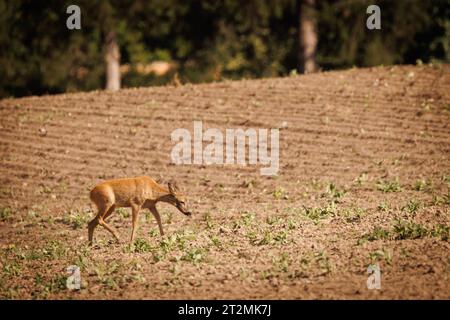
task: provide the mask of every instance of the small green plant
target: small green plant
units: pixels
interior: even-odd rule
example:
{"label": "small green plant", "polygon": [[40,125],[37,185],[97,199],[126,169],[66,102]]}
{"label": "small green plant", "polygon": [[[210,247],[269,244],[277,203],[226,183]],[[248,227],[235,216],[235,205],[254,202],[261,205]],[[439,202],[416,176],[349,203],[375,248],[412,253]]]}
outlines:
{"label": "small green plant", "polygon": [[161,249],[165,254],[170,252],[176,248],[177,242],[177,237],[176,235],[172,235],[169,237],[165,238],[160,241],[159,245]]}
{"label": "small green plant", "polygon": [[344,190],[339,190],[334,183],[329,183],[331,184],[328,184],[326,191],[323,195],[322,193],[322,197],[328,196],[332,198],[334,202],[336,202],[338,203],[342,197],[346,194],[346,191]]}
{"label": "small green plant", "polygon": [[416,191],[428,191],[432,188],[432,184],[431,180],[419,179],[415,182],[413,189]]}
{"label": "small green plant", "polygon": [[286,244],[287,242],[287,232],[285,231],[280,231],[274,235],[273,240],[276,244]]}
{"label": "small green plant", "polygon": [[389,211],[390,207],[390,205],[387,201],[383,201],[377,206],[379,207],[377,207],[379,211],[381,211],[385,212]]}
{"label": "small green plant", "polygon": [[272,258],[272,264],[274,265],[275,271],[280,271],[285,273],[289,271],[289,268],[292,262],[292,260],[287,252],[282,252],[279,256],[275,257]]}
{"label": "small green plant", "polygon": [[221,240],[216,236],[212,236],[210,239],[212,243],[215,247],[219,249],[223,249],[223,246]]}
{"label": "small green plant", "polygon": [[297,223],[294,219],[290,218],[289,218],[287,222],[287,226],[289,230],[293,230],[297,228]]}
{"label": "small green plant", "polygon": [[108,288],[113,289],[115,289],[119,287],[118,283],[120,271],[123,269],[123,266],[115,262],[112,262],[112,263],[105,264],[107,263],[102,263],[94,267],[94,271],[98,278],[99,282]]}
{"label": "small green plant", "polygon": [[442,195],[444,196],[439,196],[435,195],[433,196],[432,205],[438,206],[445,205],[450,205],[450,190],[449,193]]}
{"label": "small green plant", "polygon": [[402,191],[402,187],[397,177],[395,180],[388,181],[386,180],[378,180],[378,181],[376,185],[377,189],[381,191],[386,193],[391,192],[398,192]]}
{"label": "small green plant", "polygon": [[3,266],[2,270],[4,274],[10,277],[20,276],[22,272],[22,269],[20,265],[16,262],[11,262],[13,263],[5,263]]}
{"label": "small green plant", "polygon": [[413,199],[409,201],[408,201],[404,207],[401,209],[405,210],[410,213],[416,213],[417,211],[421,206],[421,205],[420,201]]}
{"label": "small green plant", "polygon": [[140,253],[144,253],[152,251],[153,248],[152,247],[149,242],[148,242],[144,239],[139,238],[134,241],[134,243],[130,246],[130,250],[131,252]]}
{"label": "small green plant", "polygon": [[27,259],[25,260],[39,260],[44,258],[44,253],[39,249],[33,249],[28,252],[27,253],[25,258]]}
{"label": "small green plant", "polygon": [[319,267],[323,272],[323,274],[327,274],[331,272],[332,270],[332,266],[329,257],[327,256],[325,251],[320,251],[316,254],[315,259],[315,260]]}
{"label": "small green plant", "polygon": [[341,215],[345,218],[346,222],[350,223],[359,221],[366,215],[366,211],[363,209],[358,207],[356,208],[351,208],[345,209],[340,212],[340,216]]}
{"label": "small green plant", "polygon": [[381,228],[379,227],[375,227],[372,232],[369,233],[362,236],[362,238],[363,240],[372,241],[384,239],[388,239],[390,235],[389,231]]}
{"label": "small green plant", "polygon": [[304,207],[304,210],[303,215],[312,220],[317,224],[320,220],[325,219],[331,216],[334,216],[336,212],[336,207],[334,202],[331,202],[331,203],[324,207],[320,208],[321,207],[316,207],[310,208]]}
{"label": "small green plant", "polygon": [[86,226],[86,225],[90,219],[91,215],[90,212],[86,211],[82,211],[74,210],[76,211],[71,211],[66,215],[64,216],[63,220],[66,224],[71,225],[73,229],[78,229]]}
{"label": "small green plant", "polygon": [[67,278],[61,274],[50,280],[50,284],[49,282],[45,287],[44,291],[53,294],[61,291],[66,289],[66,284]]}
{"label": "small green plant", "polygon": [[429,235],[429,231],[425,227],[421,225],[416,223],[403,220],[396,220],[393,228],[394,238],[398,240],[413,239],[418,239],[423,238]]}
{"label": "small green plant", "polygon": [[125,219],[130,217],[130,211],[126,208],[117,208],[115,211],[120,217]]}
{"label": "small green plant", "polygon": [[42,195],[49,194],[51,194],[52,193],[52,189],[49,187],[45,185],[41,185],[39,189],[38,188],[38,193]]}
{"label": "small green plant", "polygon": [[368,177],[366,173],[362,173],[362,174],[358,176],[355,180],[355,181],[358,185],[362,185],[366,182],[368,181]]}
{"label": "small green plant", "polygon": [[281,218],[282,217],[272,215],[266,218],[266,223],[270,225],[274,225],[279,224],[283,221]]}
{"label": "small green plant", "polygon": [[4,222],[9,221],[12,219],[12,211],[10,207],[2,207],[4,208],[0,208],[0,221]]}
{"label": "small green plant", "polygon": [[243,224],[243,225],[248,226],[252,224],[255,218],[255,215],[251,213],[246,212],[241,215],[241,220]]}
{"label": "small green plant", "polygon": [[269,230],[265,230],[264,233],[263,238],[259,240],[258,239],[256,236],[252,242],[255,245],[268,245],[272,243],[273,237],[272,233]]}
{"label": "small green plant", "polygon": [[450,228],[449,227],[445,225],[439,224],[431,230],[431,234],[433,237],[437,237],[444,241],[448,241],[449,239]]}
{"label": "small green plant", "polygon": [[279,200],[280,199],[288,199],[288,196],[285,190],[281,187],[277,187],[272,193],[272,195],[275,199]]}
{"label": "small green plant", "polygon": [[372,264],[373,263],[378,262],[378,261],[383,260],[385,261],[387,265],[392,265],[392,252],[391,250],[383,249],[381,250],[376,250],[369,253],[369,258]]}
{"label": "small green plant", "polygon": [[207,229],[211,229],[213,228],[213,224],[210,212],[206,212],[203,217],[203,218],[206,223],[206,227]]}
{"label": "small green plant", "polygon": [[252,245],[259,246],[270,245],[281,244],[285,244],[288,242],[287,237],[287,232],[285,230],[274,233],[269,230],[264,230],[263,236],[261,238],[259,235],[252,231],[247,233],[247,237]]}
{"label": "small green plant", "polygon": [[55,259],[59,259],[64,257],[68,254],[68,249],[64,244],[57,240],[53,240],[49,242],[48,242],[45,247],[41,250],[43,257],[44,257],[51,260]]}
{"label": "small green plant", "polygon": [[194,263],[198,263],[203,262],[206,258],[206,251],[202,248],[192,248],[186,252],[182,257],[181,260],[190,262]]}

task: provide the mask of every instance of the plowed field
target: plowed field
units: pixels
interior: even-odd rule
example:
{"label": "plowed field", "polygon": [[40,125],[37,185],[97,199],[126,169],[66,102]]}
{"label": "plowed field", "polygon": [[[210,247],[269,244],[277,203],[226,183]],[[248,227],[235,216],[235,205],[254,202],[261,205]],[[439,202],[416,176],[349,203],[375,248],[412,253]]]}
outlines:
{"label": "plowed field", "polygon": [[[176,298],[303,299],[315,298],[350,299],[409,299],[450,298],[449,264],[450,260],[449,230],[450,222],[450,66],[423,66],[382,67],[259,80],[227,81],[209,84],[126,89],[112,94],[104,91],[0,100],[0,298],[81,299],[127,298],[160,299]],[[171,132],[180,127],[193,132],[193,120],[203,121],[204,130],[208,128],[280,128],[280,168],[277,176],[261,176],[259,165],[171,165]],[[109,221],[118,231],[122,243],[115,243],[105,229],[97,227],[94,247],[87,246],[87,224],[95,213],[89,199],[89,191],[95,184],[107,179],[148,174],[163,185],[173,178],[188,196],[193,214],[189,219],[167,204],[159,204],[166,235],[161,239],[154,217],[143,212],[136,244],[128,246],[132,220],[129,209],[116,210]],[[82,289],[74,291],[66,289],[66,267],[77,264],[81,269]],[[381,289],[367,289],[367,267],[377,263],[381,271]]]}

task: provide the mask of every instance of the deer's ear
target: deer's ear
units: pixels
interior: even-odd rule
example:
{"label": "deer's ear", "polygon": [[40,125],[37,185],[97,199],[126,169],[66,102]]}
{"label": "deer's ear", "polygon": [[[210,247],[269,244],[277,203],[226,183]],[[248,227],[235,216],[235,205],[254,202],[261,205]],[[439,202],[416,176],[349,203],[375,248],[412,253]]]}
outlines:
{"label": "deer's ear", "polygon": [[178,190],[178,188],[175,182],[172,181],[168,183],[168,187],[169,191],[171,194],[175,194]]}

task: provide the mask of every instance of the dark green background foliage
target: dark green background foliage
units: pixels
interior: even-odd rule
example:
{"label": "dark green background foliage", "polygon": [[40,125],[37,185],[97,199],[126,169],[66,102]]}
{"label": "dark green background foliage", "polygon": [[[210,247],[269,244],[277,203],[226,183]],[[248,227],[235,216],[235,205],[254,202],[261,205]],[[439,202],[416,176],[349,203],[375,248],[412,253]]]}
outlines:
{"label": "dark green background foliage", "polygon": [[[297,67],[297,0],[200,1],[152,0],[97,1],[87,0],[72,1],[0,0],[0,97],[98,89],[103,87],[105,70],[103,42],[106,31],[115,30],[119,40],[122,64],[130,64],[132,70],[122,78],[123,87],[162,84],[172,80],[175,71],[161,77],[133,72],[133,67],[140,63],[148,63],[158,60],[175,62],[178,66],[176,71],[183,82],[200,82],[217,80],[285,75]],[[417,59],[427,62],[436,60],[450,63],[450,11],[449,0],[421,1],[410,0],[382,1],[348,0],[316,0],[319,42],[316,60],[322,70],[362,66],[415,63]],[[69,31],[66,27],[66,7],[74,3],[81,7],[82,30]],[[381,8],[382,30],[369,31],[365,26],[367,16],[366,9],[369,4],[378,4]]]}

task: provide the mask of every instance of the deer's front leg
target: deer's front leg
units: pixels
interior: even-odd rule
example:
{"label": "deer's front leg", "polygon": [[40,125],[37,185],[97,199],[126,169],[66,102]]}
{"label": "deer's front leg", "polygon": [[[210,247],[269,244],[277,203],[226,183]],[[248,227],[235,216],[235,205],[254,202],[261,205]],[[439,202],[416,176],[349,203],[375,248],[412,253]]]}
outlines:
{"label": "deer's front leg", "polygon": [[133,244],[135,237],[136,232],[138,228],[138,217],[140,209],[140,206],[136,205],[133,205],[132,208],[132,232],[131,237],[130,244]]}
{"label": "deer's front leg", "polygon": [[164,236],[164,234],[162,226],[161,219],[160,215],[155,206],[150,206],[149,208],[151,212],[155,218],[158,224],[159,229],[161,237],[162,236]]}

